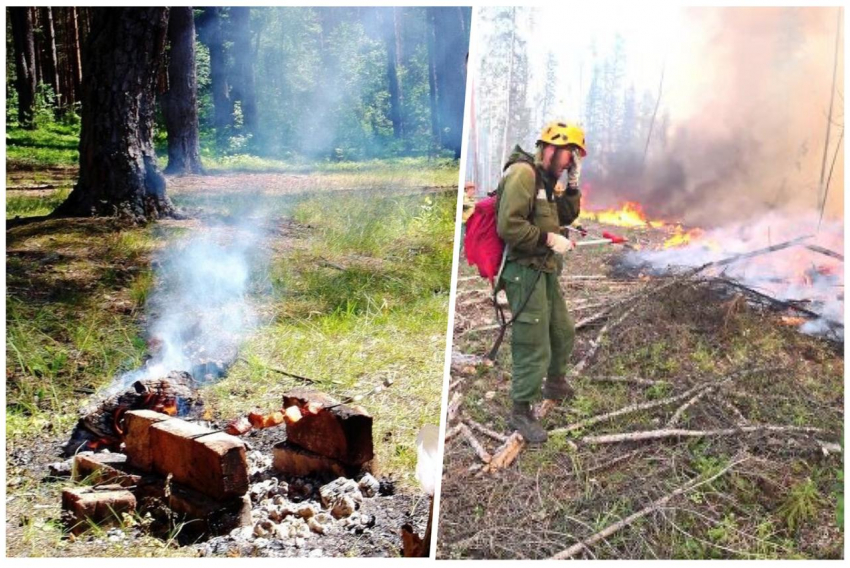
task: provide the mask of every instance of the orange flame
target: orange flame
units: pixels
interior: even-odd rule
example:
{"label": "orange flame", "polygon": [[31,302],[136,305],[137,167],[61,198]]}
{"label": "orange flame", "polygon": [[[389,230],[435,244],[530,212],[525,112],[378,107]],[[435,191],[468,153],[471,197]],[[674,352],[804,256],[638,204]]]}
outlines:
{"label": "orange flame", "polygon": [[648,219],[641,205],[636,202],[624,202],[622,206],[618,209],[595,210],[586,210],[582,212],[581,217],[590,220],[610,225],[628,227],[647,227],[658,228],[666,225],[665,221],[653,220]]}

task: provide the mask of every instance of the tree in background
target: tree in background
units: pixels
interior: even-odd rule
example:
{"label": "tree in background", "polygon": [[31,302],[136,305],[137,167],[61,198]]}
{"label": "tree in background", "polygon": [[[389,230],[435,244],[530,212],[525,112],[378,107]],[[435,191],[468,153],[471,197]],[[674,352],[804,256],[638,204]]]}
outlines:
{"label": "tree in background", "polygon": [[215,130],[219,144],[223,139],[227,130],[232,125],[233,106],[230,96],[230,88],[228,84],[227,63],[225,48],[225,34],[223,22],[225,8],[217,7],[208,7],[202,9],[197,19],[198,38],[209,48],[209,87],[212,95],[213,107],[214,112],[212,126]]}
{"label": "tree in background", "polygon": [[455,157],[459,158],[461,152],[466,79],[466,56],[468,52],[469,25],[465,13],[470,8],[428,8],[431,12],[431,23],[434,27],[434,33],[438,40],[434,44],[434,70],[437,98],[436,103],[441,142],[443,147],[454,152]]}
{"label": "tree in background", "polygon": [[166,183],[157,166],[153,142],[153,135],[156,81],[163,61],[168,27],[169,8],[109,8],[94,10],[90,34],[83,53],[83,72],[85,79],[83,92],[79,179],[68,198],[53,214],[59,216],[120,216],[138,221],[173,214],[173,207],[166,195]]}
{"label": "tree in background", "polygon": [[195,65],[195,32],[193,11],[191,7],[175,7],[170,10],[168,29],[168,36],[170,47],[168,54],[168,82],[169,88],[161,97],[162,111],[167,132],[168,162],[165,173],[173,174],[202,173],[199,151],[197,88]]}
{"label": "tree in background", "polygon": [[231,100],[240,104],[244,132],[252,137],[257,135],[257,102],[254,77],[254,64],[257,49],[252,45],[251,14],[251,9],[244,7],[231,7],[230,12],[230,17],[232,24],[232,55],[233,63],[230,83],[231,89]]}
{"label": "tree in background", "polygon": [[34,128],[33,119],[37,81],[32,9],[24,7],[10,7],[8,10],[11,22],[15,54],[16,83],[18,98],[18,121],[21,126],[28,128]]}

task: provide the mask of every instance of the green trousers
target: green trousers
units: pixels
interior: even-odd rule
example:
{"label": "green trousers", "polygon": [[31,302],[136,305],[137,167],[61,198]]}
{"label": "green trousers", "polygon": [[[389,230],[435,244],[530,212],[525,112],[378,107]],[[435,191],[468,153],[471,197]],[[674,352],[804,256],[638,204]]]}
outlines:
{"label": "green trousers", "polygon": [[544,377],[556,377],[566,375],[575,337],[574,322],[569,314],[558,284],[557,273],[539,273],[533,269],[514,262],[507,262],[501,274],[512,313],[516,313],[527,297],[528,301],[512,326],[511,344],[513,364],[511,397],[516,402],[530,402],[539,398]]}

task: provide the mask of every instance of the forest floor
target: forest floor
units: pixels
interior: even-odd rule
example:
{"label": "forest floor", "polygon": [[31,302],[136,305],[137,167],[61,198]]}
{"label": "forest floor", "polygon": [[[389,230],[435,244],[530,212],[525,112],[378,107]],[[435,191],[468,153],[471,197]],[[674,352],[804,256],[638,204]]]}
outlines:
{"label": "forest floor", "polygon": [[[550,411],[542,421],[549,431],[561,428],[544,445],[524,447],[510,467],[483,473],[481,451],[493,456],[509,429],[510,330],[493,367],[480,360],[496,339],[495,317],[487,284],[462,257],[457,292],[449,408],[455,419],[448,424],[440,507],[438,558],[549,558],[573,547],[566,555],[578,558],[620,559],[785,558],[841,558],[843,553],[843,462],[839,443],[843,443],[843,344],[803,334],[781,320],[782,313],[763,309],[701,277],[685,278],[656,293],[651,292],[670,279],[621,275],[616,269],[621,251],[612,246],[571,252],[560,282],[570,311],[578,323],[600,313],[604,316],[580,326],[572,363],[587,363],[573,382],[577,396]],[[703,435],[605,443],[592,436],[665,429],[732,430],[731,435]],[[663,229],[633,229],[627,235],[655,248],[668,236]],[[780,426],[786,430],[743,432],[737,428],[765,424]],[[823,431],[811,435],[787,430],[812,426]],[[584,227],[597,232],[608,228],[588,221]],[[463,421],[471,430],[453,435]]]}
{"label": "forest floor", "polygon": [[[118,373],[140,367],[147,354],[147,300],[158,284],[157,259],[171,244],[214,227],[249,221],[262,225],[265,237],[256,245],[268,254],[267,271],[253,275],[250,300],[260,320],[240,350],[240,358],[220,381],[200,390],[213,422],[222,422],[256,408],[279,409],[282,393],[301,384],[269,369],[274,366],[317,380],[316,387],[338,398],[361,393],[393,377],[394,385],[362,403],[375,418],[376,476],[395,482],[397,511],[379,544],[357,536],[324,552],[330,555],[398,555],[400,522],[411,521],[421,534],[427,514],[427,499],[414,479],[417,433],[422,424],[439,422],[457,188],[457,163],[429,164],[421,159],[417,169],[404,168],[403,161],[329,167],[322,165],[311,171],[221,172],[213,176],[168,177],[168,193],[186,217],[179,220],[164,220],[145,226],[127,226],[110,219],[47,219],[7,229],[6,460],[6,556],[197,556],[199,549],[132,532],[134,538],[117,538],[96,530],[71,540],[60,521],[60,494],[70,481],[48,477],[47,465],[56,461],[85,401]],[[76,173],[66,157],[22,157],[21,146],[11,147],[7,164],[7,218],[45,215],[68,194]]]}

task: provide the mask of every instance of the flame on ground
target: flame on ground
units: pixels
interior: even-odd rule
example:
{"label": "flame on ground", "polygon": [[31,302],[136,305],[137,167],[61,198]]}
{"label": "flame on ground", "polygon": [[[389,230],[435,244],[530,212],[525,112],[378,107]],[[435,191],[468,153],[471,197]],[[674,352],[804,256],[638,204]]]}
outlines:
{"label": "flame on ground", "polygon": [[627,201],[622,204],[620,208],[616,209],[594,210],[585,210],[580,214],[581,218],[590,220],[610,225],[626,227],[644,227],[657,228],[664,227],[667,223],[660,220],[650,220],[645,213],[640,203]]}

